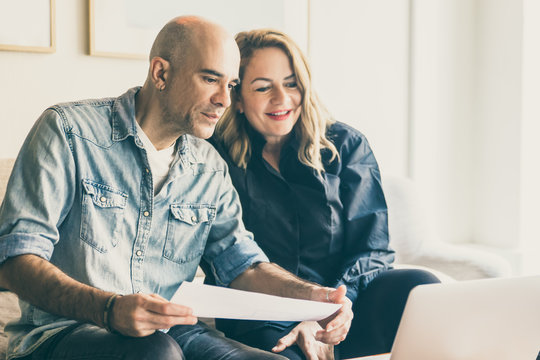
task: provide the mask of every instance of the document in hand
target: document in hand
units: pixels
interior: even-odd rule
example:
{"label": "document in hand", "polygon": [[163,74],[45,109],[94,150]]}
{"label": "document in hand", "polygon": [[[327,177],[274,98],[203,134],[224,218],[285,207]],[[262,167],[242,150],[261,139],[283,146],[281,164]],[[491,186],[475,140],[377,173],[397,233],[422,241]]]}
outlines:
{"label": "document in hand", "polygon": [[320,320],[326,318],[339,310],[342,304],[337,304],[288,298],[226,288],[184,281],[170,301],[193,309],[193,315],[199,317],[256,320],[293,321]]}

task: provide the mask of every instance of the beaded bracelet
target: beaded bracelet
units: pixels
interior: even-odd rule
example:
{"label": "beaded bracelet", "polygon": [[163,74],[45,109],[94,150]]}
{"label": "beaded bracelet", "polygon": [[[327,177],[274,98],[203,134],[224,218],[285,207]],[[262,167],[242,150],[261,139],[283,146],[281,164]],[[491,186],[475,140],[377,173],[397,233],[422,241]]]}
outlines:
{"label": "beaded bracelet", "polygon": [[117,332],[113,329],[112,330],[111,321],[111,312],[117,297],[120,296],[117,294],[112,294],[108,299],[104,308],[103,319],[103,323],[106,330],[112,333],[113,333]]}

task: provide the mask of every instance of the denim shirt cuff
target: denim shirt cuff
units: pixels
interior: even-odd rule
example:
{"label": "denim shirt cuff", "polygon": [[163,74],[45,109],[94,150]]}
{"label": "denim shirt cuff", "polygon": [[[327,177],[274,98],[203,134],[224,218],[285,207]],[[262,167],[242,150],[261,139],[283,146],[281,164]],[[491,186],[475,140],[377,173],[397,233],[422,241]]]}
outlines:
{"label": "denim shirt cuff", "polygon": [[49,260],[52,254],[54,248],[53,243],[49,240],[37,235],[14,233],[15,234],[10,234],[0,237],[0,264],[7,260],[8,258],[26,254],[33,254],[41,257],[47,260]]}
{"label": "denim shirt cuff", "polygon": [[269,262],[269,259],[255,243],[250,241],[238,241],[225,250],[217,257],[213,259],[212,268],[214,273],[216,284],[222,286],[228,286],[232,281],[246,270],[253,264],[259,262]]}

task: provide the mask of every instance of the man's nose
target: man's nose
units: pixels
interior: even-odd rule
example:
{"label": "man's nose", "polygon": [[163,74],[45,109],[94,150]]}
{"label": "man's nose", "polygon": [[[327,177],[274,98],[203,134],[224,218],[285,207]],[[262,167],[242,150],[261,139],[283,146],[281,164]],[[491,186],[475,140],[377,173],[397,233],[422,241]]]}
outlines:
{"label": "man's nose", "polygon": [[223,86],[220,86],[214,95],[213,95],[211,100],[214,105],[218,105],[222,107],[226,107],[230,106],[231,102],[230,92],[229,85],[227,84]]}

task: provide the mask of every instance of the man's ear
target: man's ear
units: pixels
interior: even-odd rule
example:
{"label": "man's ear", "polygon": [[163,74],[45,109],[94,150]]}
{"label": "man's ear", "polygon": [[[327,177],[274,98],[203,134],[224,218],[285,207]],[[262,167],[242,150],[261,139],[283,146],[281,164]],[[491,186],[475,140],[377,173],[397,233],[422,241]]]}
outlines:
{"label": "man's ear", "polygon": [[153,83],[157,90],[162,91],[165,89],[168,84],[168,81],[170,73],[170,63],[164,59],[160,57],[155,57],[151,59],[150,66],[150,73]]}

